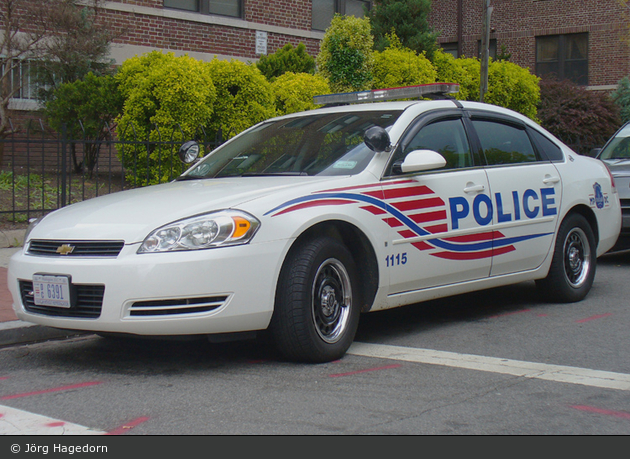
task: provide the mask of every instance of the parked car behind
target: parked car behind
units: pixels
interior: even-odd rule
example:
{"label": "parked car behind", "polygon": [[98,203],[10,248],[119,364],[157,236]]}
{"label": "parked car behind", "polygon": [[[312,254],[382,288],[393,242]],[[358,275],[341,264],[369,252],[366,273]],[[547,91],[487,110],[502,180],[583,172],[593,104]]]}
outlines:
{"label": "parked car behind", "polygon": [[613,175],[620,199],[622,214],[622,226],[620,235],[617,242],[611,251],[617,251],[630,249],[630,121],[619,129],[607,142],[599,152],[596,157],[606,163]]}

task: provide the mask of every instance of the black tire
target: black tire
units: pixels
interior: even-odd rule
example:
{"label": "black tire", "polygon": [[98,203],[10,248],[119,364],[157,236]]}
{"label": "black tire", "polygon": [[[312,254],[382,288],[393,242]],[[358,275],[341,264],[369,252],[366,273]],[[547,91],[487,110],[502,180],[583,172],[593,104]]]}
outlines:
{"label": "black tire", "polygon": [[319,363],[335,360],[343,356],[352,343],[358,326],[360,311],[360,299],[355,262],[348,249],[338,240],[328,237],[319,237],[299,244],[288,256],[281,271],[276,292],[275,306],[269,329],[272,340],[277,349],[285,358],[295,361]]}
{"label": "black tire", "polygon": [[547,277],[536,281],[537,287],[546,300],[553,302],[564,303],[576,302],[585,298],[592,286],[595,277],[597,257],[596,252],[596,243],[592,228],[586,219],[581,214],[569,214],[561,224],[556,240],[552,262]]}

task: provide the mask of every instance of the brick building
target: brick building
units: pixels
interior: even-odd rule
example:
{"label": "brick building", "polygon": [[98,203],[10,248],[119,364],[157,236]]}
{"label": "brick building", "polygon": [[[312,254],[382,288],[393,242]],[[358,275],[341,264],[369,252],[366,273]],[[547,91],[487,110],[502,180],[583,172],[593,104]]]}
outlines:
{"label": "brick building", "polygon": [[[540,76],[555,74],[562,78],[567,78],[593,89],[611,90],[622,77],[630,75],[630,48],[629,9],[615,0],[492,0],[490,55],[503,52],[511,54],[510,61],[529,69]],[[433,0],[430,23],[440,34],[438,41],[443,48],[457,56],[475,57],[479,55],[482,30],[484,0]]]}
{"label": "brick building", "polygon": [[[129,57],[156,49],[185,53],[206,60],[215,57],[254,60],[264,53],[272,53],[287,43],[304,43],[313,57],[319,52],[319,43],[334,13],[362,16],[364,7],[370,7],[371,1],[351,0],[113,0],[105,3],[105,13],[112,26],[126,31],[125,35],[112,48],[112,55],[118,63]],[[630,10],[617,0],[491,0],[491,56],[503,52],[511,54],[510,60],[541,76],[553,73],[594,89],[612,89],[622,77],[630,74]],[[431,24],[440,34],[438,41],[447,50],[458,56],[479,56],[482,28],[483,0],[432,0]]]}
{"label": "brick building", "polygon": [[[304,43],[312,56],[317,56],[324,33],[335,13],[363,16],[364,8],[370,8],[374,2],[369,0],[110,0],[104,2],[101,14],[112,28],[123,34],[111,46],[111,56],[118,65],[128,58],[155,50],[171,51],[178,55],[186,53],[193,57],[204,60],[233,58],[253,62],[262,54],[271,54],[286,44]],[[493,10],[491,22],[491,56],[503,51],[511,54],[510,60],[540,75],[555,73],[594,89],[612,89],[622,77],[630,74],[630,9],[616,0],[490,0]],[[432,0],[431,25],[439,34],[438,42],[446,50],[457,56],[479,56],[484,0]],[[34,93],[29,85],[25,85],[12,108],[32,107]]]}
{"label": "brick building", "polygon": [[262,54],[271,54],[289,42],[295,46],[301,42],[305,44],[309,53],[314,57],[319,51],[319,44],[335,12],[363,17],[363,6],[369,6],[370,1],[354,0],[130,0],[114,0],[104,3],[104,13],[111,26],[124,31],[124,35],[112,47],[112,57],[119,63],[130,57],[157,49],[181,54],[186,53],[197,58],[209,60],[216,56],[220,58],[234,58],[247,61],[254,61]]}

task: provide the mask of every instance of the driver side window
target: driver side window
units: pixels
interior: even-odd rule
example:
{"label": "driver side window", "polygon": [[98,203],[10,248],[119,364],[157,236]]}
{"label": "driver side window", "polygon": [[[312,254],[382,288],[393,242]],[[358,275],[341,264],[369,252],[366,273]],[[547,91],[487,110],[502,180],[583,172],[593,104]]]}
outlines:
{"label": "driver side window", "polygon": [[444,169],[464,168],[472,166],[471,152],[465,130],[461,119],[450,119],[437,121],[427,125],[422,128],[405,147],[403,151],[403,158],[409,153],[415,150],[427,149],[435,151],[441,154],[447,160]]}

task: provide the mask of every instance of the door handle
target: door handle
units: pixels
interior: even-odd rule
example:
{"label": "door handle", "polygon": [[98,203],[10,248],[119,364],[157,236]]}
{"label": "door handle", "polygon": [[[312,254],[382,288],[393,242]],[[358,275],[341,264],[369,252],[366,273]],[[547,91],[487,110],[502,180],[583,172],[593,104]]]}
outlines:
{"label": "door handle", "polygon": [[467,184],[463,191],[466,193],[470,193],[481,192],[485,190],[485,186],[481,184],[479,185],[475,185],[471,183],[472,184]]}
{"label": "door handle", "polygon": [[544,180],[543,178],[543,183],[547,185],[552,184],[558,183],[560,180],[561,179],[557,176],[545,176]]}

